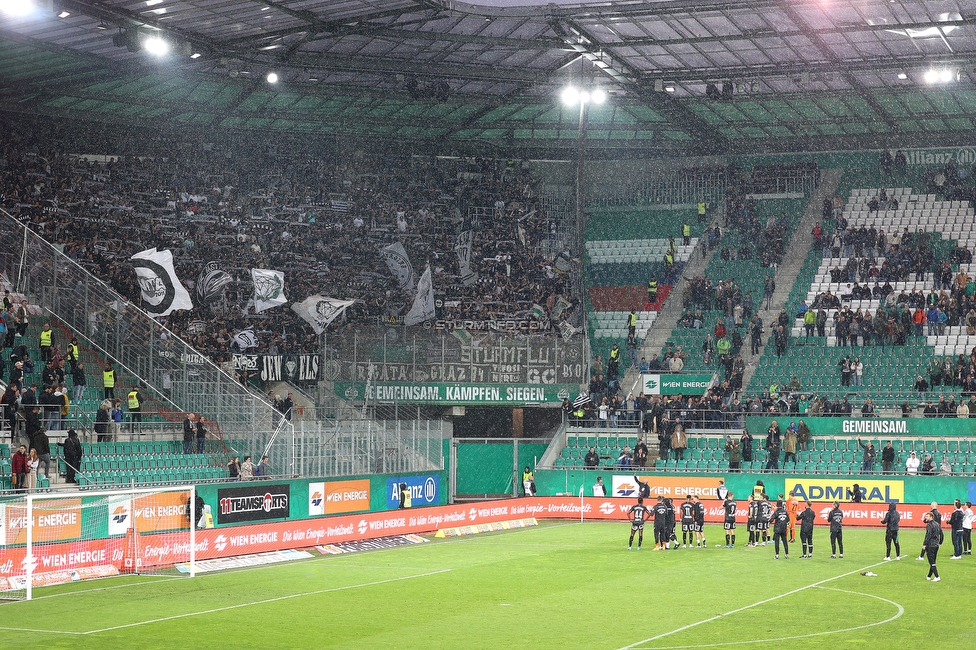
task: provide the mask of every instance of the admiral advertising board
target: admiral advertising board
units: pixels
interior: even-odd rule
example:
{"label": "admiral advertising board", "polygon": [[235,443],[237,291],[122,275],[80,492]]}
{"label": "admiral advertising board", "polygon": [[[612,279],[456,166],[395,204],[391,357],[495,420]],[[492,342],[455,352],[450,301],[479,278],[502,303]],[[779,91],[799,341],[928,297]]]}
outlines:
{"label": "admiral advertising board", "polygon": [[260,484],[246,487],[222,488],[217,490],[217,524],[223,524],[259,521],[288,518],[290,511],[290,484]]}

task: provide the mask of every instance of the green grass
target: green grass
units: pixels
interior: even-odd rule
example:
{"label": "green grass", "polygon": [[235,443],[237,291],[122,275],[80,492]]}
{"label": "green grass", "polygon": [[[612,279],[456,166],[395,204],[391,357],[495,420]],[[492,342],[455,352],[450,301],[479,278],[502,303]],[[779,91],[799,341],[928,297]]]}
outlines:
{"label": "green grass", "polygon": [[[902,531],[903,561],[883,563],[883,530],[846,529],[846,558],[830,560],[826,528],[816,528],[814,559],[800,560],[798,546],[787,559],[774,560],[772,548],[737,548],[714,548],[722,531],[716,526],[707,527],[711,548],[655,552],[650,540],[640,552],[625,550],[629,527],[624,523],[549,522],[537,528],[468,537],[411,546],[174,579],[126,577],[39,589],[35,600],[0,604],[0,637],[7,648],[504,648],[634,648],[713,647],[769,648],[769,640],[788,648],[881,648],[920,647],[935,642],[939,648],[970,648],[969,608],[976,593],[976,559],[950,561],[951,545],[940,552],[942,583],[925,582],[926,563],[913,561],[921,545],[921,531]],[[870,568],[878,577],[859,575]]]}

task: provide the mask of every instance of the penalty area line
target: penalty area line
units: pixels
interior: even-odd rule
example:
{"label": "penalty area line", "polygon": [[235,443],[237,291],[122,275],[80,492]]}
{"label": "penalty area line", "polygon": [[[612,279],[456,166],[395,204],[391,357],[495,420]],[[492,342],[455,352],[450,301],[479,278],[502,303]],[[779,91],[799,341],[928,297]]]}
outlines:
{"label": "penalty area line", "polygon": [[204,615],[297,598],[352,589],[391,583],[436,575],[448,572],[453,569],[447,568],[429,572],[357,584],[286,595],[282,596],[199,611],[180,614],[148,620],[97,629],[84,632],[72,632],[71,634],[89,635],[152,624],[196,616]]}
{"label": "penalty area line", "polygon": [[[865,571],[872,568],[885,564],[883,561],[871,565],[821,580],[811,584],[741,607],[692,623],[685,625],[665,633],[659,634],[620,648],[618,650],[631,650],[641,645],[673,635],[701,625],[727,617],[800,592],[809,589],[814,588],[829,582]],[[902,607],[896,604],[900,609]]]}

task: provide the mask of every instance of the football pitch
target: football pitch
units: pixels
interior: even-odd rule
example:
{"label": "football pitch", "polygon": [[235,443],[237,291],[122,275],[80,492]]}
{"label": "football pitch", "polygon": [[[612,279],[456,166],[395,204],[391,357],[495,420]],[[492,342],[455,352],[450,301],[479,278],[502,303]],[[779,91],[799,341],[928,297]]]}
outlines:
{"label": "football pitch", "polygon": [[902,561],[884,562],[883,529],[845,529],[845,558],[830,559],[827,528],[816,528],[814,558],[800,559],[800,547],[791,547],[790,559],[774,560],[772,547],[744,548],[741,533],[734,549],[716,548],[725,538],[720,526],[707,526],[709,548],[659,552],[647,537],[642,551],[627,551],[627,523],[546,522],[538,527],[265,566],[202,574],[195,578],[129,576],[37,589],[34,600],[0,603],[0,639],[6,648],[496,648],[500,647],[642,649],[728,647],[850,648],[972,647],[971,607],[976,595],[976,560],[971,556],[950,562],[951,543],[940,550],[941,583],[926,582],[927,563],[917,561],[923,531],[902,530]]}

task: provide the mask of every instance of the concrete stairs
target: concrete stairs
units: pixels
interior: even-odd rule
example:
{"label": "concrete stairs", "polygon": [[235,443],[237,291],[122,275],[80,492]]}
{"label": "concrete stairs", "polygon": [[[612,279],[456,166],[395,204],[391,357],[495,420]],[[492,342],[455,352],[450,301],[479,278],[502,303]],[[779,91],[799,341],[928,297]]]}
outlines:
{"label": "concrete stairs", "polygon": [[771,322],[786,305],[787,301],[797,277],[813,244],[812,230],[822,219],[822,207],[824,199],[833,196],[837,189],[843,172],[841,169],[829,169],[822,172],[820,184],[812,195],[791,239],[783,258],[783,262],[777,267],[774,278],[776,285],[769,309],[765,309],[765,298],[760,302],[758,311],[766,330],[763,347],[758,355],[751,355],[748,334],[744,335],[745,342],[742,349],[743,357],[746,362],[746,368],[743,378],[743,388],[747,387],[755,372],[759,359],[765,351],[767,345],[771,345],[772,335]]}
{"label": "concrete stairs", "polygon": [[[645,356],[649,362],[655,354],[660,354],[682,314],[682,297],[688,284],[688,279],[703,274],[717,250],[713,249],[704,258],[701,253],[703,245],[700,241],[682,271],[678,281],[672,287],[664,304],[638,350],[638,359]],[[624,395],[632,392],[637,393],[634,389],[639,384],[639,369],[628,367],[621,381],[621,388]],[[723,202],[712,223],[726,224]]]}

